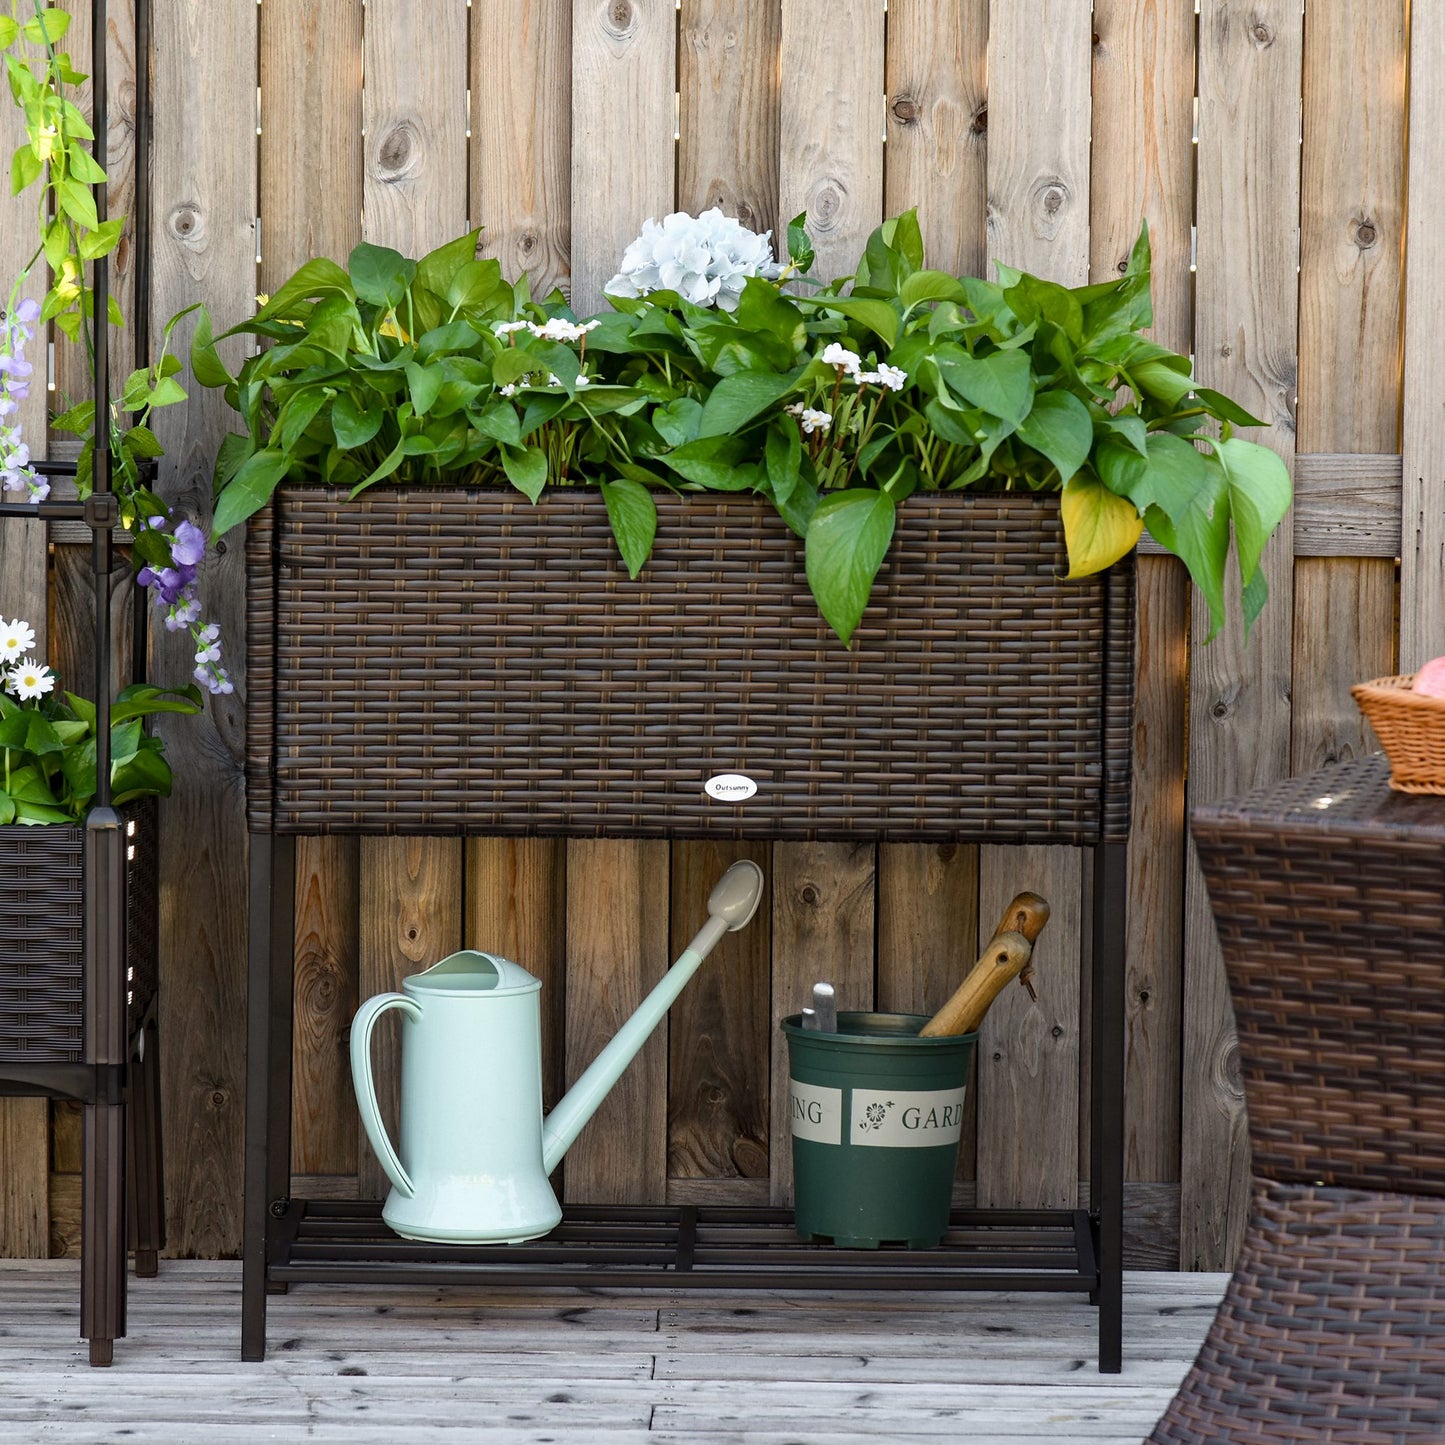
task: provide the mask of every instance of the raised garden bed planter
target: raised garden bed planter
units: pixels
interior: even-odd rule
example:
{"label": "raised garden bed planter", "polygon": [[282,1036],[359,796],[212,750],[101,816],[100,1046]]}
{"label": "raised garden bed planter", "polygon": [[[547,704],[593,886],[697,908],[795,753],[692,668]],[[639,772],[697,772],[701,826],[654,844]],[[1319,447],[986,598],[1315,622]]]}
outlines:
{"label": "raised garden bed planter", "polygon": [[[1081,582],[1061,580],[1066,564],[1056,496],[950,493],[916,496],[900,509],[898,533],[851,651],[829,631],[805,585],[802,545],[772,510],[745,498],[711,494],[662,499],[654,555],[635,582],[618,559],[600,494],[555,490],[535,507],[513,493],[451,488],[370,491],[353,503],[337,490],[286,485],[249,530],[249,806],[252,831],[529,834],[1094,842],[1127,829],[1132,653],[1132,561]],[[758,791],[740,802],[709,795],[704,785],[719,774],[748,778]]]}
{"label": "raised garden bed planter", "polygon": [[[512,493],[454,488],[374,489],[351,503],[341,491],[285,484],[248,529],[248,734],[251,913],[243,1359],[264,1357],[267,1291],[311,1279],[736,1288],[914,1287],[918,1274],[868,1252],[868,1269],[791,1236],[785,1213],[730,1210],[568,1209],[555,1233],[526,1247],[444,1246],[384,1236],[370,1204],[339,1207],[289,1196],[296,834],[432,833],[1038,842],[1093,846],[1090,1208],[957,1214],[940,1251],[928,1251],[930,1287],[1086,1290],[1100,1304],[1099,1369],[1120,1370],[1122,1333],[1123,963],[1132,673],[1132,559],[1081,583],[1067,581],[1057,496],[949,493],[910,497],[851,651],[820,619],[804,578],[802,545],[770,509],[737,494],[662,498],[654,555],[635,582],[618,559],[600,494],[556,490],[535,507]],[[721,774],[748,780],[751,797],[705,787]]]}

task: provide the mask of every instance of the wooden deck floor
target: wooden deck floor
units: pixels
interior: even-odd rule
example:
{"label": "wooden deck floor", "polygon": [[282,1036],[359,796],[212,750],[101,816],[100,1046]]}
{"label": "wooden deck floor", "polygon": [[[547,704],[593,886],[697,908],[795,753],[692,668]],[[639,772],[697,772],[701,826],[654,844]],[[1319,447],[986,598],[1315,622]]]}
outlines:
{"label": "wooden deck floor", "polygon": [[311,1441],[379,1445],[486,1439],[487,1445],[729,1445],[851,1445],[944,1440],[980,1445],[1136,1445],[1152,1426],[1193,1358],[1224,1288],[1225,1275],[1135,1273],[1126,1280],[1125,1373],[1107,1378],[1094,1371],[1093,1312],[1082,1298],[1023,1294],[792,1296],[592,1292],[485,1294],[477,1290],[302,1286],[270,1302],[270,1354],[264,1365],[239,1362],[239,1266],[227,1263],[164,1261],[159,1279],[131,1282],[130,1331],[110,1370],[90,1370],[76,1336],[78,1271],[73,1261],[0,1262],[0,1439],[6,1442]]}

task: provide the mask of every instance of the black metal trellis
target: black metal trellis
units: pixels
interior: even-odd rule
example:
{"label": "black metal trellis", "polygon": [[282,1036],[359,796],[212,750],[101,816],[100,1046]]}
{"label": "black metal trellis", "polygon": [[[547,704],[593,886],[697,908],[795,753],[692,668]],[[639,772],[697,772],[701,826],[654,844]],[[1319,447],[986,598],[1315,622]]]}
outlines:
{"label": "black metal trellis", "polygon": [[[113,532],[120,513],[114,492],[108,409],[111,382],[107,326],[111,280],[108,257],[92,262],[96,427],[92,492],[85,500],[0,504],[0,516],[80,521],[90,529],[94,600],[96,791],[84,824],[84,1062],[19,1066],[0,1061],[0,1093],[29,1093],[78,1100],[83,1106],[81,1334],[88,1339],[91,1365],[110,1364],[115,1339],[125,1334],[127,1232],[137,1235],[137,1273],[153,1273],[164,1222],[160,1215],[158,1155],[137,1189],[147,1195],[127,1229],[128,1126],[127,1095],[132,1084],[130,1059],[133,1042],[145,1053],[144,1037],[154,1034],[154,1009],[131,1036],[126,944],[127,822],[113,804],[111,789],[111,582],[117,563]],[[135,323],[141,365],[148,353],[150,220],[147,163],[150,139],[149,2],[136,0],[137,203],[134,212],[137,264]],[[103,171],[108,163],[107,0],[92,0],[93,155]],[[138,676],[144,669],[147,621],[144,607],[135,609],[135,665]],[[107,218],[107,186],[103,180],[93,187],[98,219]],[[73,473],[73,465],[45,462],[46,475]],[[154,1085],[155,1051],[152,1040],[148,1073]],[[149,1142],[158,1148],[158,1128],[152,1128]]]}

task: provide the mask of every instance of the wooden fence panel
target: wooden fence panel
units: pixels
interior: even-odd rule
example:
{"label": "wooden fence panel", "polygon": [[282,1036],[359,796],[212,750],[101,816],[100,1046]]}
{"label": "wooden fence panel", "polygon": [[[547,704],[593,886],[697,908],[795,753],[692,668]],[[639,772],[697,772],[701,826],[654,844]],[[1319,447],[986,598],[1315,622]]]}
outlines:
{"label": "wooden fence panel", "polygon": [[1403,458],[1399,665],[1410,672],[1445,650],[1445,510],[1440,500],[1445,491],[1445,439],[1440,424],[1439,401],[1445,393],[1445,341],[1439,323],[1439,298],[1445,270],[1445,224],[1436,181],[1445,169],[1445,89],[1438,84],[1438,58],[1445,53],[1445,7],[1417,2],[1410,7],[1409,145],[1407,187],[1409,203],[1406,237]]}
{"label": "wooden fence panel", "polygon": [[[1188,667],[1189,581],[1183,565],[1170,557],[1139,559],[1134,758],[1126,960],[1126,1179],[1178,1186],[1179,1153],[1182,901],[1180,890],[1184,853],[1184,762]],[[1196,26],[1190,8],[1161,0],[1100,0],[1095,4],[1092,90],[1094,134],[1109,138],[1091,153],[1091,278],[1099,283],[1121,273],[1144,217],[1150,226],[1155,339],[1185,354],[1192,350],[1193,112]]]}
{"label": "wooden fence panel", "polygon": [[531,276],[533,294],[544,297],[554,286],[570,287],[571,167],[571,58],[572,0],[494,0],[471,8],[471,225],[484,226],[480,254],[499,257],[505,275],[514,280],[523,270]]}
{"label": "wooden fence panel", "polygon": [[[343,264],[361,236],[362,204],[362,13],[345,0],[273,0],[260,8],[260,138],[259,142],[260,292],[271,294],[309,257],[326,256]],[[295,998],[292,1169],[301,1176],[355,1176],[358,1130],[351,1095],[346,1041],[358,998],[359,846],[355,838],[298,839],[295,908]],[[325,204],[316,205],[317,155],[326,155],[329,190]]]}
{"label": "wooden fence panel", "polygon": [[572,304],[580,315],[600,309],[604,285],[616,271],[626,247],[649,216],[659,220],[674,208],[675,178],[676,12],[672,0],[573,0],[572,135]]}
{"label": "wooden fence panel", "polygon": [[[1228,1005],[1207,903],[1183,839],[1186,761],[1193,803],[1374,743],[1354,715],[1346,684],[1393,665],[1394,550],[1403,554],[1400,660],[1409,666],[1445,648],[1437,401],[1444,364],[1429,321],[1445,263],[1431,199],[1444,131],[1436,86],[1411,88],[1409,216],[1405,215],[1405,0],[1312,7],[1307,30],[1294,0],[1200,0],[1094,0],[1024,0],[839,0],[827,17],[795,0],[440,0],[429,6],[335,0],[155,0],[155,317],[202,297],[227,325],[311,253],[342,258],[363,233],[414,255],[479,223],[482,249],[543,292],[576,276],[574,305],[589,311],[646,217],[716,205],[766,229],[806,208],[825,277],[851,269],[874,224],[916,203],[931,264],[980,273],[996,258],[1072,283],[1114,275],[1146,214],[1154,247],[1155,334],[1272,424],[1268,440],[1290,459],[1298,350],[1300,459],[1295,529],[1267,557],[1273,598],[1247,650],[1234,631],[1207,647],[1182,569],[1171,557],[1141,555],[1136,763],[1128,945],[1128,1198],[1136,1220],[1155,1220],[1182,1188],[1183,1263],[1224,1268],[1242,1227],[1247,1163]],[[715,873],[744,851],[769,867],[768,917],[722,946],[571,1155],[565,1178],[569,1198],[742,1202],[790,1196],[784,1050],[776,1019],[803,1006],[813,981],[831,977],[844,1005],[931,1010],[949,990],[1009,892],[1032,885],[1053,901],[1037,1008],[1011,990],[990,1021],[961,1169],[961,1197],[996,1203],[1073,1202],[1087,1138],[1087,997],[1072,941],[1087,904],[1077,851],[815,844],[763,846],[454,839],[304,841],[298,851],[295,1169],[311,1194],[381,1193],[382,1179],[359,1140],[344,1048],[356,1000],[466,943],[510,953],[544,979],[546,1102],[585,1065],[696,926]],[[228,545],[202,578],[208,614],[223,625],[238,686],[199,722],[164,727],[179,781],[166,821],[163,1013],[172,1245],[179,1254],[230,1254],[239,1245],[245,894],[241,800],[243,603],[239,549]],[[44,1104],[0,1099],[0,1253],[74,1245],[73,1117],[58,1113],[47,1160]],[[167,498],[204,521],[216,441],[234,422],[216,394],[194,389],[191,404],[160,417]],[[52,655],[74,674],[89,656],[85,556],[57,531],[48,616]],[[26,523],[0,527],[0,610],[44,620],[45,534]],[[132,193],[127,0],[116,0],[112,47],[114,208]],[[33,228],[29,203],[0,200],[0,251],[17,256]],[[1417,57],[1445,47],[1437,6],[1414,5],[1409,24]],[[160,637],[160,675],[189,677],[190,648]],[[25,425],[42,436],[44,398],[36,388]],[[84,377],[62,357],[57,385],[77,390]],[[81,50],[90,7],[71,0]],[[1135,1256],[1170,1263],[1171,1239]],[[1199,146],[1191,145],[1197,57]]]}
{"label": "wooden fence panel", "polygon": [[[1401,308],[1404,220],[1405,0],[1348,0],[1313,12],[1305,31],[1302,177],[1298,445],[1301,453],[1392,453],[1399,447]],[[1359,756],[1375,744],[1348,690],[1356,682],[1394,671],[1395,568],[1393,556],[1361,558],[1297,558],[1295,568],[1291,765],[1297,775],[1342,756]],[[1348,91],[1356,97],[1348,107],[1337,98]]]}
{"label": "wooden fence panel", "polygon": [[[1300,163],[1297,146],[1303,21],[1295,0],[1263,0],[1246,11],[1223,0],[1203,0],[1199,34],[1198,259],[1195,337],[1197,375],[1270,423],[1256,437],[1293,461]],[[1187,875],[1181,1254],[1187,1268],[1224,1269],[1242,1235],[1249,1178],[1248,1147],[1231,1008],[1206,891],[1191,848]],[[1209,626],[1205,608],[1195,609],[1190,710],[1189,780],[1191,805],[1233,795],[1288,774],[1292,580],[1292,544],[1286,528],[1269,544],[1262,565],[1272,595],[1246,648],[1237,609],[1215,642],[1203,645]]]}
{"label": "wooden fence panel", "polygon": [[803,0],[782,0],[780,163],[781,216],[784,221],[805,210],[817,258],[815,274],[824,280],[853,271],[868,236],[881,220],[883,202],[882,109],[885,86],[885,12],[882,0],[833,0],[823,25],[816,5]]}
{"label": "wooden fence panel", "polygon": [[963,0],[942,6],[933,0],[892,0],[888,13],[886,72],[887,103],[885,213],[891,216],[917,205],[928,265],[960,274],[983,275],[986,267],[987,141],[986,72],[989,0]]}
{"label": "wooden fence panel", "polygon": [[[1086,1113],[1079,1096],[1081,963],[1076,941],[1081,876],[1078,850],[983,848],[980,857],[980,929],[992,929],[1012,893],[1028,887],[1048,898],[1055,911],[1050,950],[1067,936],[1070,952],[1049,971],[1047,992],[1036,1006],[1014,1000],[992,1010],[979,1035],[979,1200],[994,1204],[1072,1204],[1077,1197],[1079,1126]],[[1066,0],[994,0],[989,25],[988,255],[1070,286],[1087,282],[1089,266],[1089,141],[1091,33],[1088,11]],[[1049,1151],[1020,1122],[1033,1118],[1048,1122]],[[1054,1023],[1041,1028],[1045,1012]]]}

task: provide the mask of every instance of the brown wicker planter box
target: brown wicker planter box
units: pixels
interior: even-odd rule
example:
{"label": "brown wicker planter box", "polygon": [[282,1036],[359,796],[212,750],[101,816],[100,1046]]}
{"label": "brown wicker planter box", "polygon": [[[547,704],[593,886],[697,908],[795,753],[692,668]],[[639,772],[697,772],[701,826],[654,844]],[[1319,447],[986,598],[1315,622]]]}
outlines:
{"label": "brown wicker planter box", "polygon": [[[662,498],[654,557],[635,583],[618,561],[600,494],[586,490],[552,493],[536,508],[512,493],[457,489],[372,490],[353,503],[337,490],[286,485],[248,532],[249,813],[252,832],[434,833],[995,840],[1089,843],[1126,834],[1132,666],[1132,561],[1086,582],[1066,582],[1057,499],[1030,495],[940,494],[910,499],[853,650],[843,649],[820,618],[804,580],[802,546],[771,509],[747,497]],[[716,773],[742,773],[759,785],[746,803],[714,802],[702,784]]]}
{"label": "brown wicker planter box", "polygon": [[[84,1061],[84,830],[80,826],[0,826],[0,915],[6,922],[0,947],[0,1078],[6,1065],[24,1068],[57,1064],[78,1064]],[[153,799],[127,809],[127,961],[132,1024],[141,1018],[155,993],[156,881],[156,809]]]}

